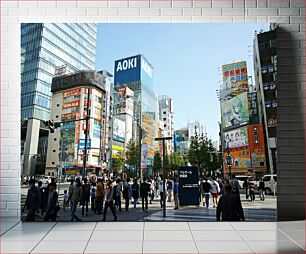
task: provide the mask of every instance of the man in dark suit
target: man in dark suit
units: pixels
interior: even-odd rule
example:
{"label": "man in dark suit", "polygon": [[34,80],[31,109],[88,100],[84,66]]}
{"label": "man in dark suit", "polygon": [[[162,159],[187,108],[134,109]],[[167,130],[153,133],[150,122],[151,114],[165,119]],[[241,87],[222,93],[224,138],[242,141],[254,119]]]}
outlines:
{"label": "man in dark suit", "polygon": [[243,221],[245,220],[240,198],[235,194],[232,193],[232,189],[230,185],[226,185],[225,188],[225,192],[221,197],[219,200],[216,213],[217,221],[220,221],[220,216],[222,213],[222,221],[238,221],[242,220]]}

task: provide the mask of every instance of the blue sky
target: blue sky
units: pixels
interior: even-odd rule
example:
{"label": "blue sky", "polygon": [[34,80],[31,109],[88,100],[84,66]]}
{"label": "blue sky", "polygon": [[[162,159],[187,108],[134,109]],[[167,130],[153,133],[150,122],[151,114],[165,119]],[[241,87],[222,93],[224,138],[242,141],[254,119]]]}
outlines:
{"label": "blue sky", "polygon": [[104,69],[114,73],[114,64],[115,60],[142,53],[154,67],[153,78],[154,90],[157,95],[167,95],[173,98],[174,106],[174,128],[178,129],[186,126],[188,122],[198,120],[204,125],[209,136],[214,140],[218,140],[218,121],[220,121],[220,105],[216,94],[221,76],[220,68],[224,64],[242,60],[246,60],[248,65],[248,74],[253,76],[252,53],[252,48],[255,30],[268,29],[269,24],[98,24],[96,70]]}

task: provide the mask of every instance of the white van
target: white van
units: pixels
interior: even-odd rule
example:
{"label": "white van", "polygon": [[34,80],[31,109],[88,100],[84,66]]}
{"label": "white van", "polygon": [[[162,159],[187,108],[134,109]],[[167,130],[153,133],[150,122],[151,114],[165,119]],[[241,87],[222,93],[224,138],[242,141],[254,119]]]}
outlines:
{"label": "white van", "polygon": [[263,180],[265,184],[265,194],[267,195],[274,194],[274,192],[277,193],[277,175],[275,174],[271,175],[265,175],[263,176]]}
{"label": "white van", "polygon": [[51,178],[53,177],[49,176],[42,176],[39,181],[40,181],[44,184],[48,184],[51,183]]}

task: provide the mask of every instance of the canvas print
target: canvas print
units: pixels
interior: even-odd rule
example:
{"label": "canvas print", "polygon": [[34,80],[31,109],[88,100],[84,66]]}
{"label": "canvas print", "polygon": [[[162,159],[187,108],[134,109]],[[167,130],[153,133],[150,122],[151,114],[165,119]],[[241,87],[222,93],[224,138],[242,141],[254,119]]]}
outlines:
{"label": "canvas print", "polygon": [[22,170],[21,175],[21,205],[23,221],[237,221],[275,221],[277,196],[277,149],[276,145],[277,115],[277,73],[276,28],[267,24],[116,24],[74,23],[21,23],[21,145]]}

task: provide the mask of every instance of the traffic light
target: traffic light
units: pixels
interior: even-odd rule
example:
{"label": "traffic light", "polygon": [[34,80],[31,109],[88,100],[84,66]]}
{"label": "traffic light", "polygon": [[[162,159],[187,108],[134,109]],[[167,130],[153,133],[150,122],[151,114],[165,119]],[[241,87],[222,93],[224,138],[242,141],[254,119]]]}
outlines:
{"label": "traffic light", "polygon": [[57,122],[55,124],[53,120],[46,120],[48,121],[43,121],[44,125],[49,128],[50,132],[53,133],[54,133],[54,130],[59,127],[60,127],[61,123]]}

